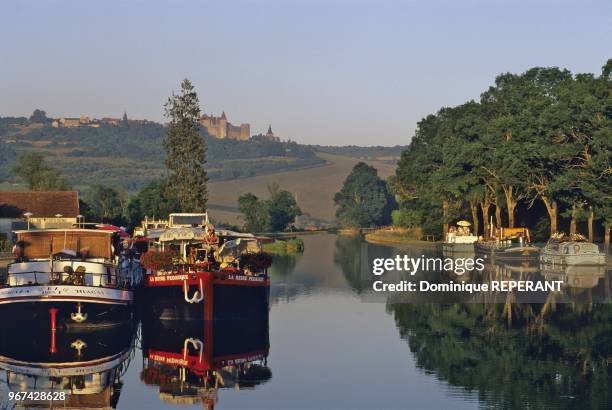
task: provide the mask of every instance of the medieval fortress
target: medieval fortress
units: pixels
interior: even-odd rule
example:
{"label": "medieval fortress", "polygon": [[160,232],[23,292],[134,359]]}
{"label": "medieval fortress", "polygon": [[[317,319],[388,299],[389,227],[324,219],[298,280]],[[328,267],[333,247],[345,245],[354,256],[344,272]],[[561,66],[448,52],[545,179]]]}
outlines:
{"label": "medieval fortress", "polygon": [[271,126],[269,126],[266,134],[261,134],[251,136],[250,131],[250,124],[246,123],[243,123],[238,126],[231,124],[227,119],[225,112],[222,112],[221,116],[217,117],[205,114],[201,116],[200,121],[201,125],[206,128],[208,134],[213,137],[221,139],[232,139],[236,140],[249,141],[250,139],[258,141],[280,141],[280,137],[276,136],[272,131]]}
{"label": "medieval fortress", "polygon": [[205,127],[209,135],[221,139],[233,139],[246,141],[250,139],[250,124],[246,123],[243,123],[238,126],[231,124],[227,119],[225,112],[223,112],[220,117],[210,116],[206,114],[202,115],[200,119],[200,124]]}

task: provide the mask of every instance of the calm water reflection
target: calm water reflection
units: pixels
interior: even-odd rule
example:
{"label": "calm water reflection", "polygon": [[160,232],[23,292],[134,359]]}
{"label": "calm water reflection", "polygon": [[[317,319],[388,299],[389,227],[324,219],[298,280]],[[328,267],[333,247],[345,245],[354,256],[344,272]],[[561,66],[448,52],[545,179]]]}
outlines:
{"label": "calm water reflection", "polygon": [[[394,299],[369,299],[370,285],[362,273],[370,271],[369,260],[375,257],[391,257],[398,252],[415,256],[436,251],[407,248],[399,251],[389,247],[370,245],[355,238],[321,234],[305,237],[305,254],[278,259],[271,270],[272,282],[270,320],[245,326],[231,323],[219,324],[214,328],[160,328],[145,322],[131,331],[136,341],[133,349],[129,337],[114,337],[113,351],[120,355],[119,365],[98,378],[100,386],[112,386],[118,408],[132,409],[221,408],[522,408],[610,408],[610,361],[612,357],[612,305],[591,303],[609,294],[609,275],[606,271],[589,274],[532,271],[527,267],[492,267],[484,275],[560,275],[576,285],[561,295],[549,296],[544,304],[520,304],[508,299],[494,305],[475,302],[393,304]],[[48,340],[40,337],[36,344],[16,344],[12,338],[0,338],[0,363],[8,359],[34,363],[44,361]],[[29,378],[23,368],[8,368],[5,363],[2,395],[6,398],[7,383],[14,390]],[[84,352],[93,345],[98,355],[112,354],[104,350],[109,336],[89,336]],[[72,356],[64,360],[76,360],[73,337],[65,337],[60,344]],[[251,360],[244,364],[226,361],[234,355],[247,353]],[[185,340],[192,339],[182,371],[179,367]],[[207,366],[217,368],[221,378],[207,379],[204,372]],[[217,350],[205,352],[203,343],[211,336]],[[75,385],[75,380],[62,381],[67,386]]]}

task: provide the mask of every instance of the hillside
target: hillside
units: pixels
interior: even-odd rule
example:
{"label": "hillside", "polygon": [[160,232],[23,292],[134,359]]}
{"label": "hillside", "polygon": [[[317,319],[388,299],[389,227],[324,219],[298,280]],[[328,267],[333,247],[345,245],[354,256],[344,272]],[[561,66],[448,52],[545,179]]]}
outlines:
{"label": "hillside", "polygon": [[[294,193],[305,216],[301,219],[314,223],[325,223],[335,220],[333,197],[356,163],[362,160],[376,167],[381,177],[385,178],[392,174],[403,147],[363,147],[351,146],[341,147],[305,145],[287,142],[219,140],[203,133],[202,137],[207,140],[210,184],[210,197],[209,208],[212,216],[218,221],[238,224],[237,198],[243,193],[250,192],[266,198],[268,184],[278,182],[281,188]],[[99,183],[123,189],[133,193],[165,173],[162,142],[166,132],[164,126],[156,123],[139,121],[117,126],[66,128],[53,128],[47,124],[31,123],[25,118],[0,118],[0,188],[18,190],[25,188],[12,175],[12,166],[19,152],[34,150],[43,152],[51,165],[59,168],[76,189],[83,191],[93,184]]]}
{"label": "hillside", "polygon": [[[237,205],[237,200],[240,195],[247,192],[251,192],[258,196],[267,197],[267,185],[273,182],[278,182],[281,188],[291,191],[297,198],[298,203],[304,213],[309,215],[312,220],[324,222],[335,220],[335,210],[333,204],[333,197],[340,189],[344,180],[360,159],[326,153],[317,153],[320,157],[327,161],[325,165],[304,169],[290,171],[262,176],[258,176],[228,181],[211,182],[209,186],[210,197],[209,202],[210,215],[217,220],[236,224],[239,223]],[[379,176],[385,178],[393,174],[396,166],[382,161],[371,160],[365,161],[378,169]]]}
{"label": "hillside", "polygon": [[[152,122],[132,121],[120,126],[102,125],[98,127],[54,128],[48,124],[28,123],[24,118],[0,118],[0,182],[11,179],[11,170],[16,154],[23,151],[32,150],[43,152],[54,166],[58,167],[71,183],[79,189],[95,183],[103,183],[130,191],[135,191],[163,175],[165,154],[162,144],[166,131],[165,126]],[[208,145],[208,172],[210,180],[221,180],[252,176],[322,164],[323,160],[317,156],[313,148],[293,142],[255,141],[242,141],[214,138],[207,135],[203,129],[201,133]]]}

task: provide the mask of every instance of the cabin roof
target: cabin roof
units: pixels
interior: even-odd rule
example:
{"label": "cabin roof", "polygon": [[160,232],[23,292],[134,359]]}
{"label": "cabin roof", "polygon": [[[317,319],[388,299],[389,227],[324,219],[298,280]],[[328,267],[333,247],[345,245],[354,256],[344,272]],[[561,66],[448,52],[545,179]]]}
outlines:
{"label": "cabin roof", "polygon": [[80,213],[78,195],[77,191],[42,191],[20,192],[0,191],[0,218],[22,218],[25,212],[30,212],[34,218],[45,217],[54,217],[59,214],[67,218],[75,218]]}
{"label": "cabin roof", "polygon": [[14,231],[15,234],[32,233],[32,234],[53,233],[61,232],[72,233],[81,233],[86,234],[90,233],[102,235],[112,236],[116,231],[105,230],[97,229],[91,229],[69,228],[65,229],[59,228],[55,228],[51,229],[42,229],[20,230]]}

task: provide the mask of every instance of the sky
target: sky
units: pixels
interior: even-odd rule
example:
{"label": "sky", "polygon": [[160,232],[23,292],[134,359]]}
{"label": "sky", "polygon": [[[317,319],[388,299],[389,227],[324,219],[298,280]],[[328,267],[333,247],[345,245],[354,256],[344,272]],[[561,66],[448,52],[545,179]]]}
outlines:
{"label": "sky", "polygon": [[276,135],[303,143],[331,145],[408,145],[419,120],[442,107],[457,105],[479,96],[501,72],[520,73],[533,66],[561,66],[575,72],[599,73],[606,60],[612,57],[612,1],[494,1],[305,0],[211,1],[25,1],[3,2],[0,6],[0,116],[28,116],[36,107],[45,110],[49,116],[120,117],[125,110],[130,118],[163,121],[163,104],[186,76],[195,84],[203,112],[219,116],[223,110],[231,123],[250,122],[252,135],[266,130],[270,123]]}

